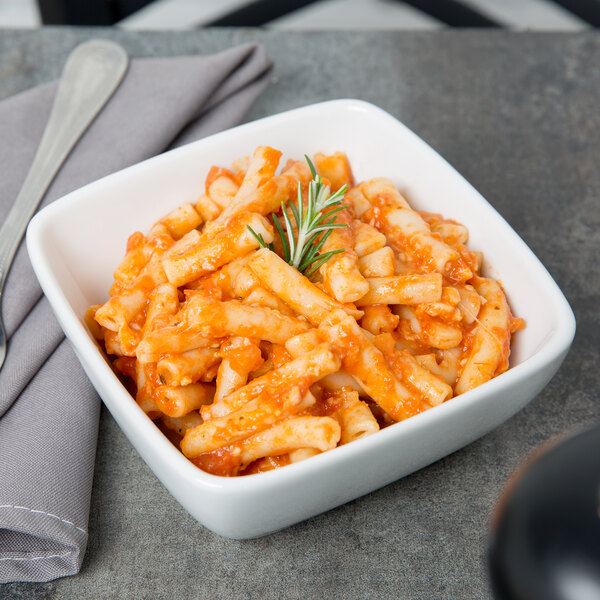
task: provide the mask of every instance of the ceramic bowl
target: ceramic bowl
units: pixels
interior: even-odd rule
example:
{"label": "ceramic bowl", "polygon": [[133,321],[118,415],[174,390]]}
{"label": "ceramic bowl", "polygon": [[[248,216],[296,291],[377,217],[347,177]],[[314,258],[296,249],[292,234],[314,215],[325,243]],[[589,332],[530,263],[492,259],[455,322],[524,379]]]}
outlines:
{"label": "ceramic bowl", "polygon": [[[509,225],[461,175],[414,133],[380,108],[358,100],[337,100],[304,107],[249,123],[204,139],[137,164],[70,193],[38,213],[28,228],[27,242],[31,260],[42,287],[89,378],[125,434],[162,483],[196,520],[220,535],[241,539],[264,535],[340,505],[383,486],[433,462],[479,438],[519,411],[542,389],[558,369],[572,341],[576,325],[570,307],[549,273]],[[416,209],[440,213],[466,225],[470,233],[469,248],[485,252],[485,273],[502,281],[515,315],[526,319],[526,328],[515,335],[510,369],[491,381],[426,412],[389,427],[373,435],[285,468],[245,477],[224,478],[208,474],[195,467],[164,436],[138,406],[111,369],[104,354],[86,328],[82,318],[88,305],[106,301],[114,269],[122,258],[127,237],[135,230],[147,231],[152,223],[177,205],[194,201],[203,190],[205,176],[211,165],[229,166],[234,159],[252,152],[257,145],[270,145],[283,151],[284,159],[320,152],[346,151],[357,181],[379,176],[392,178]]]}

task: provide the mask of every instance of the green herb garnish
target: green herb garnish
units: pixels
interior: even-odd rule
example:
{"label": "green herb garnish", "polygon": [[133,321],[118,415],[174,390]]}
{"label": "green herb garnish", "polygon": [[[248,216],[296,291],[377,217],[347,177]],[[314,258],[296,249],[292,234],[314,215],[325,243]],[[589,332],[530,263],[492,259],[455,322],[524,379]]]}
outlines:
{"label": "green herb garnish", "polygon": [[[336,214],[345,208],[341,201],[347,188],[346,184],[330,196],[330,187],[325,185],[309,158],[305,156],[312,175],[312,179],[309,184],[307,201],[305,207],[300,183],[298,181],[297,204],[282,202],[281,208],[286,230],[284,231],[277,217],[273,212],[272,217],[283,247],[283,259],[307,277],[311,276],[316,270],[334,255],[344,251],[343,249],[333,250],[319,254],[320,249],[335,228],[347,227],[348,225],[336,222]],[[262,236],[254,231],[251,227],[247,226],[248,230],[252,233],[262,247],[275,251],[273,244],[267,244]],[[297,231],[295,236],[289,212],[293,214]]]}

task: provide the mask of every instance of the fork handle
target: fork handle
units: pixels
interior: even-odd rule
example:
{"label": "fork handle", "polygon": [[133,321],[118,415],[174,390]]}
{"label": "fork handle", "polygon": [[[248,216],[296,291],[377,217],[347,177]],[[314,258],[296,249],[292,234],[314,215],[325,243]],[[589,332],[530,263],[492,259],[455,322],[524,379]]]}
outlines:
{"label": "fork handle", "polygon": [[80,45],[70,55],[65,66],[48,121],[35,157],[22,187],[0,231],[0,300],[5,281],[18,247],[29,222],[53,179],[72,149],[119,85],[127,69],[128,59],[124,50],[117,44],[104,40],[93,40]]}

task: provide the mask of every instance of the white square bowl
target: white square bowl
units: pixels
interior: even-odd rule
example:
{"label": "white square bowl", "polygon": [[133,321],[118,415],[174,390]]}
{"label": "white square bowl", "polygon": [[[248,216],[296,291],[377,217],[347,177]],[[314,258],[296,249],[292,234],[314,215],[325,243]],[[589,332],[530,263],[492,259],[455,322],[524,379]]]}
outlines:
{"label": "white square bowl", "polygon": [[[27,233],[28,250],[38,279],[89,378],[125,434],[162,483],[195,519],[220,535],[241,539],[265,535],[357,498],[421,468],[474,441],[516,413],[540,391],[558,369],[567,352],[575,333],[575,320],[568,303],[548,272],[508,224],[460,174],[418,137],[390,115],[375,106],[358,100],[337,100],[309,106],[249,123],[152,158],[81,188],[48,206],[32,220]],[[252,152],[257,145],[269,145],[284,151],[284,158],[341,150],[347,152],[357,181],[382,175],[393,179],[416,208],[441,213],[466,225],[470,232],[469,248],[483,251],[490,266],[486,273],[503,281],[514,314],[526,320],[526,328],[515,336],[510,370],[489,382],[430,410],[353,443],[278,470],[239,478],[223,478],[205,473],[188,461],[145,415],[115,375],[81,319],[89,305],[106,301],[114,269],[122,257],[128,235],[136,230],[147,231],[152,223],[177,205],[197,199],[210,165],[228,166],[236,158]]]}

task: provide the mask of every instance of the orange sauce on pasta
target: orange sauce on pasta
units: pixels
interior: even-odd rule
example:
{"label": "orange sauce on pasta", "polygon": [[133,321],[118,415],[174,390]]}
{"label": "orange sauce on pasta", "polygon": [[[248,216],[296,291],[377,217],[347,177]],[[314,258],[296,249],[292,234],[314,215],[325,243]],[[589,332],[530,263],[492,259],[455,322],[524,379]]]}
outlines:
{"label": "orange sauce on pasta", "polygon": [[135,379],[136,375],[136,357],[127,357],[123,356],[117,358],[112,362],[116,370],[123,375],[132,379]]}
{"label": "orange sauce on pasta", "polygon": [[465,327],[465,333],[464,333],[461,345],[461,361],[467,360],[465,359],[471,352],[478,329],[478,323],[474,322],[469,326]]}
{"label": "orange sauce on pasta", "polygon": [[509,365],[510,345],[511,334],[510,329],[506,330],[499,327],[492,328],[492,333],[501,340],[501,351],[495,373],[495,375],[502,373],[507,370]]}
{"label": "orange sauce on pasta", "polygon": [[219,355],[223,358],[229,359],[231,368],[240,373],[249,373],[258,369],[264,363],[259,346],[254,343],[250,340],[246,338],[236,338],[236,342],[232,342],[231,338],[223,343],[220,348]]}
{"label": "orange sauce on pasta", "polygon": [[[476,254],[470,250],[463,244],[457,244],[453,246],[459,253],[463,264],[467,266],[475,274],[478,270],[478,262]],[[450,278],[453,283],[458,283],[465,280],[463,279],[457,279],[456,277],[452,278],[450,273],[448,273],[448,277]]]}
{"label": "orange sauce on pasta", "polygon": [[[247,232],[247,223],[258,223],[265,235],[271,235],[275,222],[270,214],[282,200],[296,201],[299,186],[306,201],[310,174],[305,162],[289,160],[278,176],[274,174],[282,153],[264,146],[242,170],[211,166],[205,181],[206,203],[183,206],[156,223],[147,235],[135,231],[127,240],[125,257],[116,270],[109,304],[94,306],[95,334],[105,345],[116,371],[125,377],[135,399],[174,444],[181,445],[191,462],[206,472],[221,476],[251,475],[280,467],[353,439],[349,418],[370,417],[370,424],[363,434],[389,425],[438,405],[472,378],[461,376],[471,356],[492,356],[472,381],[501,374],[509,365],[511,334],[524,327],[524,321],[504,312],[506,300],[494,281],[479,278],[481,254],[466,247],[467,228],[437,213],[411,210],[389,180],[372,180],[350,190],[336,221],[354,227],[334,230],[320,251],[342,249],[308,281],[301,281],[265,249],[251,266],[256,244]],[[377,228],[373,250],[362,244],[361,258],[384,246],[387,262],[370,271],[387,275],[406,275],[406,279],[373,282],[363,273],[354,231],[356,222]],[[314,156],[323,181],[335,188],[355,185],[349,162],[342,153]],[[396,296],[409,277],[417,289],[428,273],[441,273],[443,285],[438,299],[440,276],[426,303],[400,296],[407,304],[369,304],[374,299]],[[303,437],[298,447],[288,446],[291,420],[300,428],[314,417],[321,422],[310,432],[328,431],[328,437],[310,446]],[[272,280],[275,272],[280,280],[297,282],[303,303]],[[267,438],[274,446],[248,465],[266,442],[259,434],[281,423]],[[240,185],[248,202],[230,205]],[[280,256],[284,247],[276,234],[273,247]],[[361,287],[377,290],[383,296],[366,296]],[[215,390],[223,390],[213,404],[206,404]],[[289,339],[306,333],[307,337],[288,344]],[[166,252],[177,242],[178,253]]]}
{"label": "orange sauce on pasta", "polygon": [[235,174],[230,170],[222,167],[212,166],[209,171],[206,178],[205,183],[205,191],[208,196],[211,185],[218,179],[222,177],[226,177],[234,182],[238,185],[242,184],[241,183],[241,179]]}
{"label": "orange sauce on pasta", "polygon": [[[398,208],[396,204],[383,193],[372,200],[372,208],[366,211],[365,215],[369,224],[386,233],[390,245],[396,250],[404,253],[411,264],[417,267],[425,273],[435,272],[437,269],[435,261],[428,249],[420,244],[417,237],[413,235],[408,237],[396,230],[392,230],[387,220],[387,216],[391,210]],[[450,281],[455,282],[465,281],[466,264],[460,259],[448,262],[444,274]],[[429,232],[431,237],[441,242],[442,238],[438,233]]]}
{"label": "orange sauce on pasta", "polygon": [[186,298],[189,298],[189,294],[194,291],[198,292],[204,296],[217,300],[223,300],[223,290],[219,283],[219,279],[213,275],[209,275],[200,278],[188,284],[190,287],[184,291]]}
{"label": "orange sauce on pasta", "polygon": [[128,254],[133,250],[140,247],[144,244],[145,240],[145,236],[141,232],[137,231],[130,235],[127,241],[126,248],[126,253]]}
{"label": "orange sauce on pasta", "polygon": [[278,368],[291,360],[291,357],[284,346],[277,344],[271,344],[270,354],[274,368]]}
{"label": "orange sauce on pasta", "polygon": [[238,474],[241,464],[240,454],[232,452],[231,447],[225,447],[190,458],[191,462],[201,469],[213,475],[228,476],[233,476]]}
{"label": "orange sauce on pasta", "polygon": [[148,363],[143,366],[147,381],[154,387],[158,387],[159,386],[164,385],[160,378],[156,367],[156,363]]}

